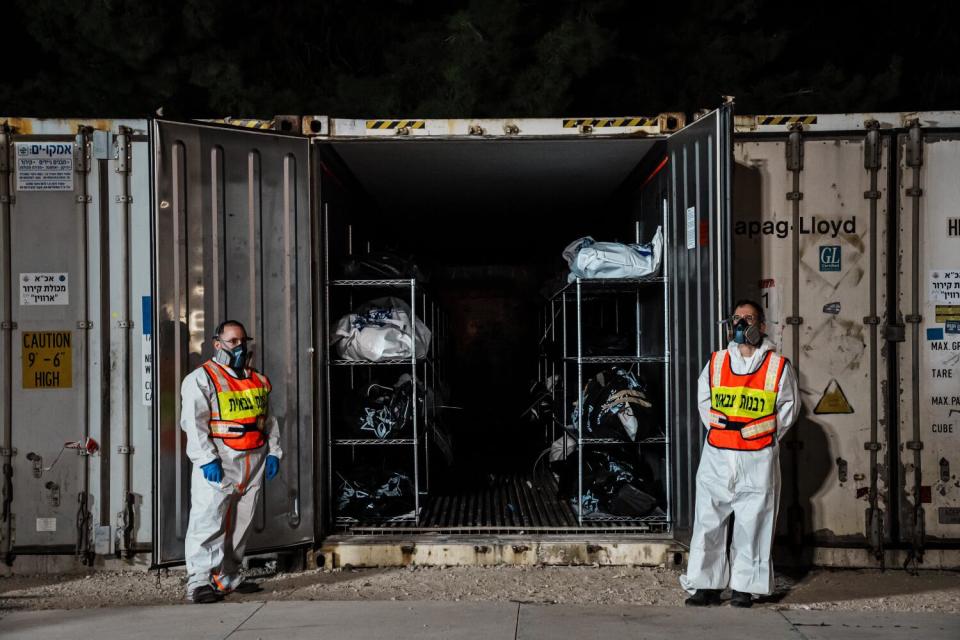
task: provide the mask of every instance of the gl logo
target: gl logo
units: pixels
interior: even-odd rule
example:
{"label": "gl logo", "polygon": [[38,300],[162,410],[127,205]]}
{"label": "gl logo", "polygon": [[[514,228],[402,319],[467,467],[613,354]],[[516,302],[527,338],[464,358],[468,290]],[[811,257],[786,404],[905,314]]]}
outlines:
{"label": "gl logo", "polygon": [[839,272],[841,269],[841,247],[838,245],[828,245],[819,247],[819,270],[822,272]]}

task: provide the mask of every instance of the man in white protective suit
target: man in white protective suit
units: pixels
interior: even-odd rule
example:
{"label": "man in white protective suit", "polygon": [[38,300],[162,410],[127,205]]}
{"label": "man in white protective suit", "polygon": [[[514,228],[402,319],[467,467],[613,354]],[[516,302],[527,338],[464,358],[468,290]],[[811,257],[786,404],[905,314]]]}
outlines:
{"label": "man in white protective suit", "polygon": [[[726,350],[714,353],[700,375],[698,386],[698,403],[701,420],[708,430],[696,478],[695,520],[686,574],[680,577],[681,586],[692,595],[684,603],[689,606],[719,605],[722,591],[729,585],[732,591],[730,604],[739,607],[752,607],[753,595],[767,595],[773,592],[774,580],[771,556],[780,492],[779,441],[796,420],[800,410],[797,380],[788,360],[774,351],[774,344],[766,337],[762,308],[752,300],[741,300],[736,303],[732,318],[731,341]],[[727,550],[728,526],[731,513],[734,519],[729,555]]]}
{"label": "man in white protective suit", "polygon": [[215,603],[231,592],[250,593],[262,590],[255,582],[241,579],[240,570],[251,523],[256,509],[264,476],[269,480],[277,474],[282,455],[276,419],[268,414],[269,379],[249,366],[251,341],[242,324],[229,320],[219,325],[213,337],[214,356],[187,376],[181,386],[182,407],[180,425],[187,438],[186,452],[193,465],[191,480],[191,507],[185,543],[186,568],[188,573],[187,598],[196,603]]}

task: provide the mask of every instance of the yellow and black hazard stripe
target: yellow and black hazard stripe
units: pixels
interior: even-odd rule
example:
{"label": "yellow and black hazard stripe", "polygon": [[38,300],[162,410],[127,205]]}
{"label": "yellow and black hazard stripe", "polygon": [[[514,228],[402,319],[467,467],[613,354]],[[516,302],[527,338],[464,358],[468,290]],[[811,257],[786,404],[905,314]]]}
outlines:
{"label": "yellow and black hazard stripe", "polygon": [[366,120],[366,130],[384,130],[407,129],[415,130],[425,128],[425,120]]}
{"label": "yellow and black hazard stripe", "polygon": [[794,116],[756,116],[756,123],[758,126],[775,125],[785,125],[800,124],[809,125],[816,124],[818,119],[816,115],[796,115]]}
{"label": "yellow and black hazard stripe", "polygon": [[642,117],[622,117],[618,118],[593,118],[571,119],[563,119],[563,128],[578,128],[584,126],[589,126],[595,128],[620,127],[645,127],[656,126],[658,123],[658,118]]}
{"label": "yellow and black hazard stripe", "polygon": [[226,117],[228,118],[214,119],[209,121],[211,122],[249,129],[266,130],[273,130],[275,125],[273,120],[246,119]]}

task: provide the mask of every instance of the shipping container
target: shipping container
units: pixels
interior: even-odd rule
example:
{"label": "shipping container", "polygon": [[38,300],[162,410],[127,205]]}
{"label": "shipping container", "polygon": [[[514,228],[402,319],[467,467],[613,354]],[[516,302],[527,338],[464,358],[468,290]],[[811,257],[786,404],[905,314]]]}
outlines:
{"label": "shipping container", "polygon": [[153,446],[152,346],[150,189],[148,123],[142,120],[54,120],[0,119],[4,123],[0,138],[0,358],[0,398],[4,468],[2,550],[9,564],[14,555],[69,553],[90,565],[95,555],[132,557],[151,548],[154,487],[151,474]]}
{"label": "shipping container", "polygon": [[950,464],[960,448],[956,432],[957,366],[960,355],[952,298],[960,245],[954,208],[958,160],[955,134],[959,114],[940,112],[738,117],[735,138],[734,255],[735,289],[760,300],[767,311],[769,332],[798,369],[804,412],[782,448],[784,482],[778,532],[794,547],[867,548],[873,561],[922,559],[925,549],[956,548],[960,533],[956,523],[958,479]]}
{"label": "shipping container", "polygon": [[[756,297],[766,310],[769,334],[798,370],[804,411],[782,444],[783,488],[778,533],[794,559],[869,566],[906,559],[951,566],[958,541],[957,421],[960,344],[960,265],[950,247],[960,240],[950,205],[956,190],[958,113],[736,116],[727,105],[686,122],[685,117],[467,120],[342,119],[316,116],[198,122],[5,120],[0,157],[0,237],[8,258],[0,263],[0,394],[4,407],[2,452],[10,462],[1,550],[7,554],[132,555],[152,544],[155,567],[181,563],[189,505],[189,466],[178,424],[180,379],[211,354],[210,333],[219,320],[235,316],[256,339],[256,361],[274,382],[271,407],[280,422],[285,454],[279,478],[266,486],[250,551],[318,549],[327,562],[344,564],[545,562],[660,563],[676,561],[690,535],[695,471],[704,437],[694,404],[697,377],[710,352],[726,342],[722,321],[735,298]],[[627,366],[647,384],[663,434],[627,447],[652,474],[662,515],[650,518],[584,518],[582,487],[573,501],[557,497],[556,479],[537,458],[563,430],[536,427],[523,417],[529,385],[555,375],[564,381],[550,396],[567,426],[588,378],[609,366]],[[434,331],[429,357],[371,367],[341,361],[330,345],[333,325],[362,302],[387,293],[405,298]],[[565,273],[560,251],[579,236],[627,242],[650,240],[659,225],[665,234],[662,270],[642,286],[607,293],[547,279]],[[406,370],[428,391],[411,435],[382,446],[344,432],[347,399],[372,385],[389,385]],[[414,510],[396,519],[344,517],[341,490],[351,476],[389,468],[411,475]],[[344,263],[382,252],[412,256],[423,275],[361,282],[344,275]],[[628,343],[629,358],[600,354],[590,341],[612,328]],[[584,439],[573,455],[579,466],[590,450],[613,451],[622,444]],[[91,437],[100,450],[61,447]]]}

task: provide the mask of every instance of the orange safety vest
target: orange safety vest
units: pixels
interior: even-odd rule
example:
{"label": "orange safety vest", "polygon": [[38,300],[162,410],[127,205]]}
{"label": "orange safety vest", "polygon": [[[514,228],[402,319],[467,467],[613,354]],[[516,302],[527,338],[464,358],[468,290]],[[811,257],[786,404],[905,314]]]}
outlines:
{"label": "orange safety vest", "polygon": [[234,450],[245,451],[259,448],[266,443],[264,428],[271,385],[266,377],[254,370],[250,370],[250,376],[242,380],[228,374],[220,364],[210,360],[202,366],[216,389],[216,397],[212,407],[209,425],[210,437],[223,439],[225,444]]}
{"label": "orange safety vest", "polygon": [[755,451],[771,446],[774,442],[777,425],[776,401],[782,372],[787,362],[786,358],[771,351],[767,352],[759,367],[753,373],[737,374],[731,370],[729,353],[725,350],[711,354],[710,367],[711,405],[708,443],[717,448],[744,451]]}

